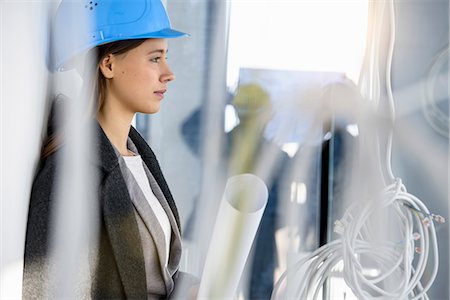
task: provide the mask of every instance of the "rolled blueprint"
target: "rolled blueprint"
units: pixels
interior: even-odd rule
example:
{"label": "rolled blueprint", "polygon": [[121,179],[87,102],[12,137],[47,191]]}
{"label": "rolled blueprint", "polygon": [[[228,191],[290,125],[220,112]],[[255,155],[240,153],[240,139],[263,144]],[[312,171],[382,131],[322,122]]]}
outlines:
{"label": "rolled blueprint", "polygon": [[215,224],[204,267],[198,294],[198,299],[229,299],[234,297],[247,259],[266,205],[268,197],[268,191],[264,182],[257,176],[250,174],[241,174],[228,179],[219,209]]}

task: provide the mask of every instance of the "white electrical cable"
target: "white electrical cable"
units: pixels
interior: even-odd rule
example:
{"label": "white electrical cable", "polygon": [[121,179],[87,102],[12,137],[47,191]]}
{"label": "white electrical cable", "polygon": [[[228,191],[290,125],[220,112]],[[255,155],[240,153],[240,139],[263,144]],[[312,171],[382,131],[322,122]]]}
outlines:
{"label": "white electrical cable", "polygon": [[[362,94],[369,102],[375,111],[380,105],[380,100],[382,95],[381,91],[380,68],[380,57],[381,37],[383,22],[387,5],[386,1],[380,2],[369,2],[369,12],[373,12],[374,17],[370,20],[366,51],[359,80],[358,85]],[[389,15],[390,37],[386,59],[386,92],[388,100],[389,116],[391,122],[394,122],[395,113],[392,93],[391,88],[391,75],[390,73],[394,47],[395,37],[395,18],[393,1],[389,1]],[[375,157],[380,161],[378,165],[383,176],[383,180],[385,184],[391,183],[395,180],[391,167],[392,130],[387,137],[386,158],[386,162],[382,161],[381,149],[379,148],[380,142],[380,137],[378,133],[373,133],[376,135],[375,139],[378,146],[373,149],[376,153]]]}
{"label": "white electrical cable", "polygon": [[[388,104],[391,121],[393,125],[395,121],[395,108],[393,95],[392,91],[391,80],[391,76],[392,62],[394,49],[396,28],[395,19],[395,13],[394,4],[393,0],[391,0],[389,4],[390,4],[389,20],[390,22],[389,26],[390,30],[390,37],[386,65],[386,88],[388,99]],[[391,163],[391,156],[393,136],[393,129],[388,134],[388,138],[386,150],[386,168],[389,178],[393,182],[395,178],[392,170]]]}
{"label": "white electrical cable", "polygon": [[[446,220],[438,215],[430,214],[425,205],[416,197],[408,193],[401,180],[397,179],[394,184],[387,187],[383,192],[381,203],[372,201],[365,203],[356,203],[347,210],[342,219],[336,221],[334,231],[342,237],[323,246],[308,256],[300,260],[283,273],[276,285],[272,294],[272,299],[277,299],[280,287],[288,277],[298,282],[298,287],[293,296],[297,299],[317,299],[323,283],[333,275],[338,264],[342,262],[344,266],[343,276],[346,282],[358,299],[428,299],[426,293],[429,289],[436,276],[439,262],[438,258],[437,243],[434,222],[442,223]],[[374,218],[387,211],[395,213],[396,220],[399,225],[399,233],[400,239],[396,240],[375,241],[372,230]],[[372,278],[363,272],[369,268],[375,267],[380,270],[379,275]],[[425,275],[425,269],[430,271]],[[424,286],[421,280],[426,280]],[[433,259],[429,260],[430,255]]]}

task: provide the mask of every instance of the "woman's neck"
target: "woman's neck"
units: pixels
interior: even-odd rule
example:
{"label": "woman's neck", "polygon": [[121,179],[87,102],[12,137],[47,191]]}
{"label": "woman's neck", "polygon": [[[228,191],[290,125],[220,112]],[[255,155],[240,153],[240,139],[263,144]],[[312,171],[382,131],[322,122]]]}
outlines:
{"label": "woman's neck", "polygon": [[115,111],[108,107],[103,107],[101,111],[97,115],[97,119],[101,127],[107,136],[110,142],[114,145],[121,155],[127,156],[132,155],[127,148],[127,141],[131,125],[132,117],[133,119],[134,114],[115,113]]}

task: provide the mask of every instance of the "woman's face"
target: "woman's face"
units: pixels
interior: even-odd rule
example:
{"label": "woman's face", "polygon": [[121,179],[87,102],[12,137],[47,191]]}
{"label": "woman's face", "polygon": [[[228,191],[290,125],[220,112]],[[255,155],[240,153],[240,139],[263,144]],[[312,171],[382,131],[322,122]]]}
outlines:
{"label": "woman's face", "polygon": [[115,55],[110,54],[106,59],[106,69],[102,67],[102,62],[105,67],[105,60],[100,62],[103,73],[107,79],[107,86],[105,106],[113,106],[124,112],[133,114],[139,112],[150,114],[155,113],[159,111],[161,102],[167,89],[167,84],[175,78],[168,65],[167,60],[167,41],[164,39],[148,39],[139,46],[123,54]]}

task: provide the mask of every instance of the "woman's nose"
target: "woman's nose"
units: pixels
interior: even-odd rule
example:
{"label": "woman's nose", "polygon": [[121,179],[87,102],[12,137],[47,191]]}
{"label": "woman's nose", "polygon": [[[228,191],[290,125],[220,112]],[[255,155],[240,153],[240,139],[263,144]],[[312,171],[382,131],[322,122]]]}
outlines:
{"label": "woman's nose", "polygon": [[168,64],[166,63],[165,69],[163,71],[160,80],[165,83],[175,80],[175,76],[173,72],[171,70]]}

